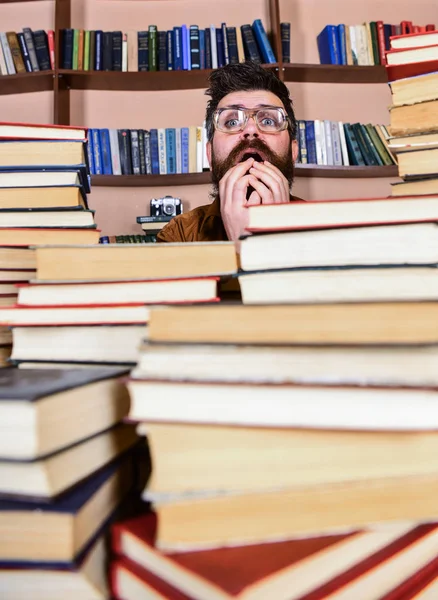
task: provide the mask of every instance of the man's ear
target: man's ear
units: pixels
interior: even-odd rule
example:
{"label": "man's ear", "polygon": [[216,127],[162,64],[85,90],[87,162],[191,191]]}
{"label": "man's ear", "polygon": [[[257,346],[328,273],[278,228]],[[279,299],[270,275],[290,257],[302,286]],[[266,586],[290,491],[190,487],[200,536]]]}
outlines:
{"label": "man's ear", "polygon": [[299,153],[299,146],[297,140],[292,140],[291,147],[292,145],[292,155],[294,164],[296,163]]}
{"label": "man's ear", "polygon": [[207,158],[211,169],[211,151],[212,153],[211,143],[209,140],[206,145],[206,150]]}

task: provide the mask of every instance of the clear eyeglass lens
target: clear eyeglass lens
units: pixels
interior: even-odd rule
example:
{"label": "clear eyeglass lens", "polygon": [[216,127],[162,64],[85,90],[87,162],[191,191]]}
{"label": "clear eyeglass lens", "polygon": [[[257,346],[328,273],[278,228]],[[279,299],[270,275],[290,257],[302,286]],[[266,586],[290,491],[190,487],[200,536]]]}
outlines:
{"label": "clear eyeglass lens", "polygon": [[[259,109],[255,114],[257,125],[260,130],[266,132],[277,132],[284,128],[284,117],[282,111],[274,108]],[[217,124],[220,130],[231,133],[241,131],[245,124],[245,111],[238,109],[226,109],[219,113]]]}

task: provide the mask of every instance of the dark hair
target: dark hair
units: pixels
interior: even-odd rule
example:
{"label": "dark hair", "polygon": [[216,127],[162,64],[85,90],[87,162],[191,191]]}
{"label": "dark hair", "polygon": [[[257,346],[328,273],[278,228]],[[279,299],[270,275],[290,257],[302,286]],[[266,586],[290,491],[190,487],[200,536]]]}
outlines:
{"label": "dark hair", "polygon": [[211,143],[214,133],[213,114],[222,98],[232,92],[264,90],[268,91],[276,95],[282,102],[290,121],[289,132],[291,139],[296,139],[297,124],[288,88],[273,72],[262,68],[259,64],[249,61],[236,64],[229,64],[215,70],[209,76],[210,87],[204,93],[212,98],[207,102],[206,117],[207,138]]}

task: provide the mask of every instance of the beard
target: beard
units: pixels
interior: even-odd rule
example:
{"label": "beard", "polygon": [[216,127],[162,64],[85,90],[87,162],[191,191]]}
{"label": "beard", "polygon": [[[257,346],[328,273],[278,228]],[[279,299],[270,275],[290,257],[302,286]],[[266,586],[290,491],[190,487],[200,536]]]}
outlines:
{"label": "beard", "polygon": [[[217,159],[212,148],[211,164],[212,180],[212,191],[210,195],[214,200],[218,198],[219,194],[219,182],[229,169],[236,165],[238,162],[242,162],[254,154],[257,150],[263,153],[263,157],[280,170],[287,180],[289,185],[289,190],[292,186],[294,177],[294,165],[292,155],[292,148],[290,144],[286,153],[282,155],[278,154],[271,150],[267,144],[258,138],[251,140],[243,140],[236,145],[230,153],[227,158],[221,161]],[[246,154],[243,152],[251,147],[251,151]],[[244,153],[240,160],[237,158]]]}

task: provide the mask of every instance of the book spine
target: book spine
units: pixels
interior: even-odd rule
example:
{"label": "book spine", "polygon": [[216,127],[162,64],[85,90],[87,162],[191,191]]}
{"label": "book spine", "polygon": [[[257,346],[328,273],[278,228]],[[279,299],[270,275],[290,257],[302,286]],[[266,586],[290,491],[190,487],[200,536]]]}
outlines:
{"label": "book spine", "polygon": [[272,64],[277,62],[273,51],[267,36],[267,34],[262,22],[261,19],[255,19],[252,26],[255,38],[262,56],[264,63],[268,64]]}
{"label": "book spine", "polygon": [[356,124],[351,124],[366,164],[370,166],[376,166],[379,164],[374,155],[369,145],[368,141],[362,128],[360,123],[354,123]]}
{"label": "book spine", "polygon": [[3,50],[4,55],[8,73],[9,75],[16,74],[16,71],[12,55],[11,50],[8,43],[7,37],[5,32],[0,32],[0,39]]}
{"label": "book spine", "polygon": [[330,122],[331,131],[331,135],[333,155],[333,164],[336,166],[342,166],[343,163],[342,158],[341,140],[340,139],[338,122]]}
{"label": "book spine", "polygon": [[122,71],[122,38],[123,36],[121,31],[112,31],[112,71]]}
{"label": "book spine", "polygon": [[196,130],[196,172],[200,174],[203,170],[203,158],[202,135],[202,127],[197,125]]}
{"label": "book spine", "polygon": [[200,52],[199,56],[200,60],[200,69],[204,70],[206,68],[205,63],[206,58],[205,55],[205,30],[200,28],[199,33],[199,46]]}
{"label": "book spine", "polygon": [[205,28],[204,32],[205,42],[205,68],[207,69],[211,69],[212,67],[212,62],[211,41],[211,33],[210,28]]}
{"label": "book spine", "polygon": [[346,28],[345,24],[339,24],[337,27],[337,34],[339,42],[340,58],[340,64],[347,65],[347,59],[346,36]]}
{"label": "book spine", "polygon": [[181,127],[175,128],[175,143],[176,165],[176,173],[181,175],[182,171],[182,161],[181,138],[181,128],[179,128]]}
{"label": "book spine", "polygon": [[306,139],[306,126],[305,121],[299,119],[298,124],[298,135],[300,155],[300,162],[303,164],[308,164],[307,142]]}
{"label": "book spine", "polygon": [[138,31],[138,71],[149,71],[149,35],[148,31]]}
{"label": "book spine", "polygon": [[89,55],[90,53],[89,60],[89,68],[91,71],[95,70],[96,58],[96,31],[91,29],[90,34],[90,48]]}
{"label": "book spine", "polygon": [[111,71],[113,66],[112,59],[112,32],[103,32],[102,42],[103,48],[102,66],[102,70],[107,71]]}
{"label": "book spine", "polygon": [[32,71],[36,72],[40,70],[39,67],[35,50],[34,42],[31,28],[23,28],[23,32],[31,63],[32,67]]}
{"label": "book spine", "polygon": [[315,133],[314,122],[309,120],[305,121],[306,140],[307,156],[308,164],[317,164],[317,160],[315,138]]}
{"label": "book spine", "polygon": [[380,64],[385,65],[387,61],[386,60],[386,52],[385,41],[384,24],[382,20],[376,22],[376,29],[378,46],[379,54]]}
{"label": "book spine", "polygon": [[127,33],[127,67],[129,72],[137,72],[139,69],[138,59],[139,57],[139,35],[144,32],[138,32],[130,29]]}
{"label": "book spine", "polygon": [[112,175],[111,152],[109,134],[109,129],[100,129],[99,132],[101,152],[102,162],[102,166],[103,174],[108,175]]}
{"label": "book spine", "polygon": [[122,72],[127,72],[128,70],[128,47],[127,34],[123,32],[122,37]]}
{"label": "book spine", "polygon": [[85,71],[89,71],[90,69],[90,31],[85,29],[84,34],[84,47],[83,66],[83,70]]}
{"label": "book spine", "polygon": [[241,25],[241,30],[246,60],[249,60],[256,63],[261,64],[262,60],[256,42],[251,25],[247,24]]}
{"label": "book spine", "polygon": [[90,169],[90,173],[93,175],[96,174],[94,158],[94,146],[93,141],[92,130],[88,128],[87,137],[87,144],[88,160]]}
{"label": "book spine", "polygon": [[[84,30],[80,29],[78,33],[78,64],[77,66],[78,70],[83,70],[84,54]],[[50,52],[50,47],[49,50]]]}
{"label": "book spine", "polygon": [[172,30],[167,30],[166,35],[167,57],[167,68],[168,72],[173,70],[174,58],[174,31]]}
{"label": "book spine", "polygon": [[167,168],[166,145],[166,133],[165,128],[158,128],[158,141],[159,163],[159,175],[167,175]]}
{"label": "book spine", "polygon": [[217,54],[218,68],[222,68],[225,64],[224,49],[223,40],[222,29],[220,28],[216,28],[216,44]]}
{"label": "book spine", "polygon": [[223,55],[224,65],[229,64],[230,60],[229,59],[229,51],[228,46],[227,29],[226,24],[224,21],[221,25],[221,29],[222,35],[221,37],[223,45]]}
{"label": "book spine", "polygon": [[111,163],[112,171],[113,175],[121,175],[122,173],[121,169],[120,156],[119,144],[118,135],[117,129],[110,129],[109,132],[110,152],[111,158]]}
{"label": "book spine", "polygon": [[157,31],[158,57],[158,71],[167,71],[167,31]]}
{"label": "book spine", "polygon": [[139,141],[138,130],[130,130],[131,144],[131,151],[132,171],[134,175],[140,175],[141,171],[140,170],[140,156]]}
{"label": "book spine", "polygon": [[342,164],[345,166],[349,166],[350,162],[349,163],[349,158],[347,145],[344,127],[342,122],[338,122],[339,137],[340,139],[341,146],[342,160]]}
{"label": "book spine", "polygon": [[281,37],[282,59],[283,63],[290,63],[290,34],[291,26],[290,22],[282,22],[280,25]]}
{"label": "book spine", "polygon": [[344,123],[344,128],[347,145],[349,156],[349,163],[352,165],[361,166],[365,166],[366,164],[364,159],[360,148],[356,138],[355,133],[352,127],[349,123]]}
{"label": "book spine", "polygon": [[138,133],[138,138],[139,154],[140,170],[140,174],[146,174],[145,152],[144,139],[144,130],[139,128]]}
{"label": "book spine", "polygon": [[176,135],[175,128],[166,128],[165,132],[166,140],[166,174],[176,174]]}
{"label": "book spine", "polygon": [[379,43],[377,29],[377,21],[373,21],[369,23],[372,49],[373,65],[377,65],[381,64],[380,59]]}
{"label": "book spine", "polygon": [[99,30],[96,30],[95,35],[95,70],[98,71],[102,70],[103,52],[103,31]]}
{"label": "book spine", "polygon": [[49,53],[50,63],[51,69],[54,70],[55,68],[55,34],[54,30],[48,30],[47,33],[47,37]]}
{"label": "book spine", "polygon": [[98,129],[91,129],[92,143],[94,155],[93,154],[94,162],[95,174],[98,175],[103,174],[103,165],[102,150],[100,142],[100,135]]}
{"label": "book spine", "polygon": [[210,37],[211,59],[211,68],[214,69],[218,68],[217,43],[216,45],[216,29],[214,25],[210,25]]}
{"label": "book spine", "polygon": [[119,145],[120,155],[120,159],[122,175],[132,175],[131,149],[130,132],[128,129],[119,129],[118,132]]}
{"label": "book spine", "polygon": [[[315,141],[317,158],[317,165],[325,165],[326,163],[325,149],[324,126],[323,121],[316,119],[314,122]],[[324,145],[324,151],[322,150]]]}
{"label": "book spine", "polygon": [[17,37],[21,52],[23,61],[26,71],[27,72],[32,72],[32,66],[27,46],[25,41],[24,34],[25,33],[17,33]]}
{"label": "book spine", "polygon": [[182,69],[185,70],[189,70],[189,54],[187,45],[186,41],[187,37],[187,27],[184,23],[181,27],[181,34],[182,56]]}
{"label": "book spine", "polygon": [[0,71],[1,75],[8,75],[8,71],[7,67],[4,53],[1,41],[0,39]]}
{"label": "book spine", "polygon": [[184,126],[181,130],[181,173],[189,173],[189,128]]}
{"label": "book spine", "polygon": [[73,48],[72,65],[72,69],[77,71],[78,67],[78,61],[79,39],[79,30],[74,28],[73,33]]}
{"label": "book spine", "polygon": [[199,27],[196,25],[190,25],[189,33],[190,39],[190,52],[191,68],[195,70],[201,68],[200,61],[200,50],[199,31]]}
{"label": "book spine", "polygon": [[10,49],[16,73],[26,73],[26,68],[22,56],[18,39],[16,32],[10,31],[5,33],[7,38]]}
{"label": "book spine", "polygon": [[152,174],[160,174],[159,154],[158,141],[158,129],[152,128],[154,129],[150,129],[150,142],[151,160],[151,164]]}
{"label": "book spine", "polygon": [[368,147],[375,160],[377,165],[382,166],[383,166],[384,163],[377,149],[374,144],[372,139],[367,128],[364,124],[360,124],[360,128],[366,141]]}
{"label": "book spine", "polygon": [[227,27],[226,32],[228,48],[229,64],[238,64],[239,60],[237,42],[237,38],[236,27]]}
{"label": "book spine", "polygon": [[331,132],[331,122],[328,120],[324,120],[323,123],[324,131],[323,135],[324,135],[325,142],[326,160],[325,164],[330,166],[334,164],[333,149],[333,142]]}
{"label": "book spine", "polygon": [[148,57],[149,71],[157,71],[157,32],[158,30],[156,25],[149,25],[148,29],[149,39],[149,52]]}
{"label": "book spine", "polygon": [[183,65],[182,60],[182,32],[181,27],[175,26],[173,29],[174,34],[173,39],[174,43],[173,66],[173,70],[182,70]]}
{"label": "book spine", "polygon": [[151,148],[150,135],[150,131],[146,130],[144,132],[144,144],[145,164],[146,174],[152,174],[152,167]]}

